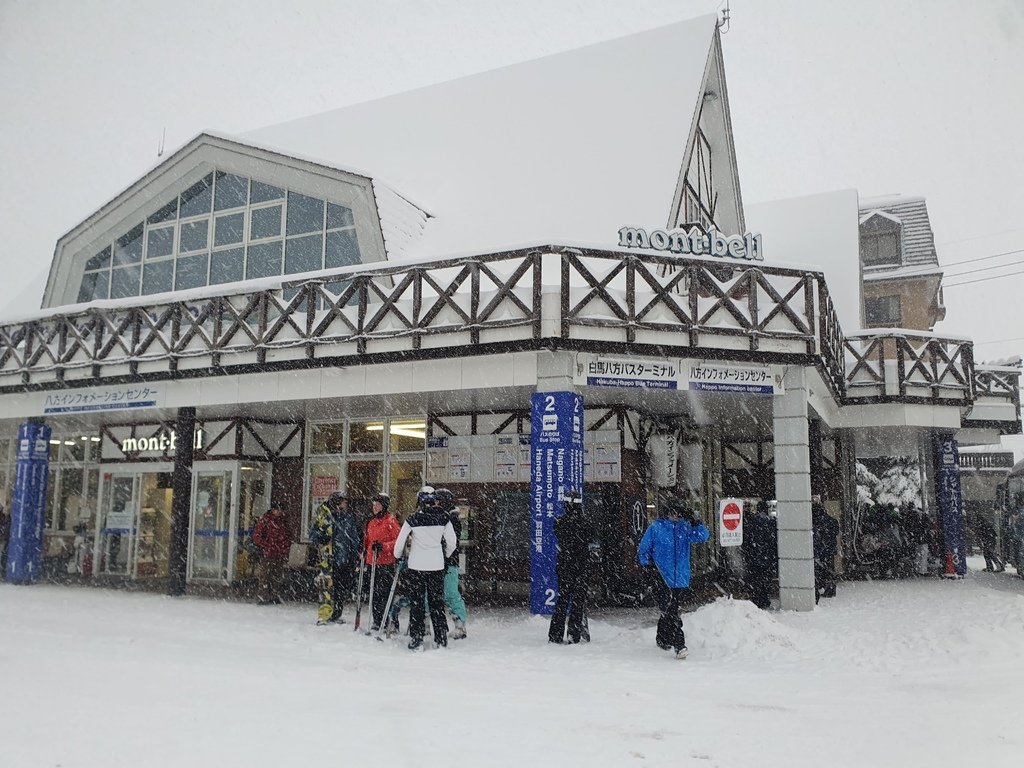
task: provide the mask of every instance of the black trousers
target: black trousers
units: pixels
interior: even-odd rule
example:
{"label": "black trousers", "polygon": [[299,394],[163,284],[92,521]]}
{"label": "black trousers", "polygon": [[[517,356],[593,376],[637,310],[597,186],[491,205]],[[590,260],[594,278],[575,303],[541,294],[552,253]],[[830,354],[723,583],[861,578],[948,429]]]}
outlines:
{"label": "black trousers", "polygon": [[687,590],[680,588],[669,588],[660,578],[655,584],[655,596],[661,610],[661,615],[658,622],[656,640],[659,647],[666,648],[672,647],[677,651],[685,647],[685,636],[680,615],[680,607]]}
{"label": "black trousers", "polygon": [[817,604],[819,597],[834,598],[837,592],[837,581],[835,572],[826,564],[818,560],[814,560],[815,586],[815,601]]}
{"label": "black trousers", "polygon": [[568,639],[573,643],[590,640],[586,614],[587,602],[587,581],[585,568],[562,569],[558,573],[558,596],[549,627],[549,641],[559,643],[563,641],[568,615]]}
{"label": "black trousers", "polygon": [[746,579],[748,588],[751,594],[751,600],[759,609],[769,609],[774,591],[774,573],[771,569],[748,566]]}
{"label": "black trousers", "polygon": [[342,609],[345,603],[353,594],[356,581],[356,570],[351,564],[339,567],[332,565],[331,572],[331,592],[333,608],[333,618],[339,618],[342,613]]}
{"label": "black trousers", "polygon": [[372,626],[375,630],[381,626],[386,602],[395,576],[395,564],[377,565],[374,580],[374,585],[372,597]]}
{"label": "black trousers", "polygon": [[422,640],[425,633],[425,602],[429,600],[431,624],[433,628],[434,640],[437,645],[446,645],[448,628],[443,593],[444,570],[434,571],[419,571],[408,569],[402,574],[409,591],[410,605],[410,619],[409,632],[411,641]]}

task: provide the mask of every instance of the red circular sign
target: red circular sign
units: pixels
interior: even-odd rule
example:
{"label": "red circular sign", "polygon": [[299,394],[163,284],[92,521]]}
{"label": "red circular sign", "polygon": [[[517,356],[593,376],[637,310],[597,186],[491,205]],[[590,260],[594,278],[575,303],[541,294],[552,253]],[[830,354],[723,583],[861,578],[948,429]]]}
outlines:
{"label": "red circular sign", "polygon": [[730,502],[724,508],[722,512],[722,522],[725,529],[729,531],[734,531],[739,527],[741,519],[741,508],[735,503]]}

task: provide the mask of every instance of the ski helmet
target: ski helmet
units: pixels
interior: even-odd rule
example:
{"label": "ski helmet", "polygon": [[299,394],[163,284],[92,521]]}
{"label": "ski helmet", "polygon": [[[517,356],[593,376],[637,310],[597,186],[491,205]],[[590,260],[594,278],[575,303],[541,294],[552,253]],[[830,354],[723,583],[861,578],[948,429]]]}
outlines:
{"label": "ski helmet", "polygon": [[446,488],[440,488],[435,491],[435,497],[438,504],[443,510],[448,511],[454,509],[455,505],[455,497],[452,491]]}
{"label": "ski helmet", "polygon": [[384,513],[388,512],[390,503],[390,498],[388,494],[384,493],[379,493],[373,497],[371,501],[376,502],[380,504]]}
{"label": "ski helmet", "polygon": [[419,490],[417,498],[417,502],[419,506],[429,506],[434,504],[436,500],[435,489],[431,486],[425,485]]}

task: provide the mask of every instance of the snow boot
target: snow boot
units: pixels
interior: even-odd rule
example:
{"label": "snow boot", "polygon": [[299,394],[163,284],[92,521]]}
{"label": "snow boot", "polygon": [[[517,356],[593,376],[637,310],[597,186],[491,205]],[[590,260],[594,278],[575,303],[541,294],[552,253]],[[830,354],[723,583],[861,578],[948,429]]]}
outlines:
{"label": "snow boot", "polygon": [[414,639],[409,641],[408,648],[409,650],[414,651],[423,650],[423,639]]}
{"label": "snow boot", "polygon": [[674,657],[678,660],[682,660],[686,659],[688,655],[688,651],[687,647],[683,646],[683,647],[677,650]]}
{"label": "snow boot", "polygon": [[449,634],[449,638],[454,640],[467,638],[466,625],[462,620],[456,617],[453,617],[453,621],[454,627]]}

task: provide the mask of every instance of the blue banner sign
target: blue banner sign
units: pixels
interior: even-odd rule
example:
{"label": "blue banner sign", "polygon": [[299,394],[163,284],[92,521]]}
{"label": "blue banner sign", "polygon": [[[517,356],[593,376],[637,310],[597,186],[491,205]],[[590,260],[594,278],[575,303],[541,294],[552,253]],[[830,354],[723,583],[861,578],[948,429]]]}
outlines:
{"label": "blue banner sign", "polygon": [[44,518],[48,483],[50,427],[43,424],[29,423],[20,425],[17,444],[16,472],[11,505],[11,526],[7,559],[6,578],[8,582],[26,584],[38,579],[41,568]]}
{"label": "blue banner sign", "polygon": [[533,614],[552,614],[557,598],[557,583],[556,568],[557,558],[554,520],[563,513],[563,500],[571,495],[582,494],[583,487],[584,453],[583,429],[584,413],[582,397],[572,392],[545,392],[532,394],[531,401],[531,610]]}
{"label": "blue banner sign", "polygon": [[966,543],[965,516],[961,492],[961,483],[957,441],[950,435],[937,440],[936,449],[936,495],[939,512],[942,520],[946,552],[957,576],[965,576],[967,568],[966,559],[967,552]]}

